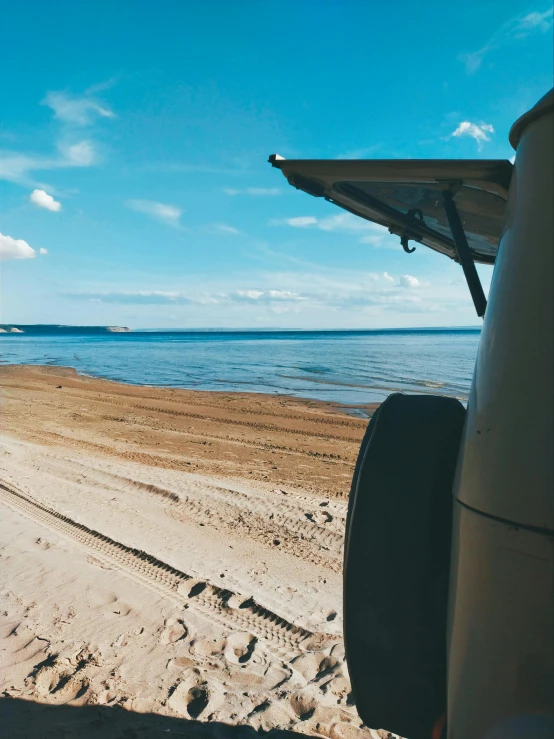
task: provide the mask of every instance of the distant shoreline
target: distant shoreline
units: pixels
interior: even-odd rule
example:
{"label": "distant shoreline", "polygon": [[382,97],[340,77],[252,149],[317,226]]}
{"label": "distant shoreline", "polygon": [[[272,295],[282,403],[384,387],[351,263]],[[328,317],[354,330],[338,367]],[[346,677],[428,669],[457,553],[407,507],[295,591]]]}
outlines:
{"label": "distant shoreline", "polygon": [[0,324],[0,334],[16,335],[20,334],[35,335],[82,335],[120,333],[129,333],[132,331],[128,327],[114,326],[74,326],[50,324]]}
{"label": "distant shoreline", "polygon": [[57,335],[78,336],[94,335],[125,334],[139,335],[144,334],[156,334],[160,335],[173,334],[216,335],[220,334],[240,336],[272,335],[276,336],[283,335],[287,336],[296,335],[387,335],[412,334],[479,333],[482,328],[478,326],[456,327],[377,328],[371,329],[313,329],[243,328],[239,329],[223,328],[212,329],[206,328],[161,328],[153,329],[143,328],[131,329],[127,327],[115,326],[74,326],[38,324],[29,325],[23,324],[0,324],[0,335],[18,335],[37,336],[44,335],[53,336]]}

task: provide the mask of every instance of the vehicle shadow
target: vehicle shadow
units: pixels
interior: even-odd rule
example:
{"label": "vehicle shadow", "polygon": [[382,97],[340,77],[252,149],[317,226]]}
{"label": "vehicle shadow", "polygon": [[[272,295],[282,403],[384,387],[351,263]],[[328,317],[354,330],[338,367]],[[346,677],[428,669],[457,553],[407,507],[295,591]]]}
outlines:
{"label": "vehicle shadow", "polygon": [[14,698],[0,698],[0,716],[1,736],[11,739],[164,739],[168,737],[191,737],[195,739],[254,739],[262,734],[271,739],[308,739],[307,735],[285,730],[274,729],[268,732],[258,732],[249,726],[233,726],[219,722],[203,722],[152,714],[135,713],[118,706],[86,706],[50,705]]}

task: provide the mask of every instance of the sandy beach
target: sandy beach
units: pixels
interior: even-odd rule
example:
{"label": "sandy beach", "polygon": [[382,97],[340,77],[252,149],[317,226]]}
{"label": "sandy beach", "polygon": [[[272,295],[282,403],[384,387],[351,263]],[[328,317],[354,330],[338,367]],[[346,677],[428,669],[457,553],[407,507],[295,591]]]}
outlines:
{"label": "sandy beach", "polygon": [[132,386],[81,376],[69,368],[8,366],[1,367],[2,397],[0,500],[2,507],[2,716],[7,736],[155,737],[159,736],[246,737],[269,731],[275,736],[320,736],[338,739],[388,736],[361,726],[352,702],[342,643],[341,600],[342,543],[348,491],[356,456],[367,421],[348,415],[342,407],[287,397],[190,391]]}

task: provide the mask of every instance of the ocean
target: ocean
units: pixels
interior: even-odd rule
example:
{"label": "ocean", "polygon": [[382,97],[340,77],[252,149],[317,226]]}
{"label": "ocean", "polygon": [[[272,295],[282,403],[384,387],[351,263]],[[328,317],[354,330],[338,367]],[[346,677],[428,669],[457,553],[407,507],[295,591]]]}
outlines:
{"label": "ocean", "polygon": [[467,402],[479,340],[480,329],[439,329],[340,331],[141,331],[92,335],[48,335],[0,334],[0,361],[5,364],[37,364],[71,366],[83,374],[134,384],[202,390],[233,391],[285,394],[310,399],[338,402],[355,406],[382,400],[393,392],[442,394]]}

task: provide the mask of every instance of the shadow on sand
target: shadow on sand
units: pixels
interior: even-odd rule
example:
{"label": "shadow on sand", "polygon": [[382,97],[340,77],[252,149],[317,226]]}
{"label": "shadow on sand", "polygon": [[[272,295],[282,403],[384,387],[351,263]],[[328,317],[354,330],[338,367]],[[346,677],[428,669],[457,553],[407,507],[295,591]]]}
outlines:
{"label": "shadow on sand", "polygon": [[274,729],[269,732],[258,732],[248,726],[232,726],[218,722],[203,722],[176,718],[154,714],[140,714],[115,706],[83,706],[79,707],[64,705],[54,706],[13,698],[2,698],[0,702],[0,716],[1,736],[10,739],[164,739],[170,737],[191,737],[198,739],[255,739],[261,735],[273,739],[307,739],[307,735],[289,731]]}

